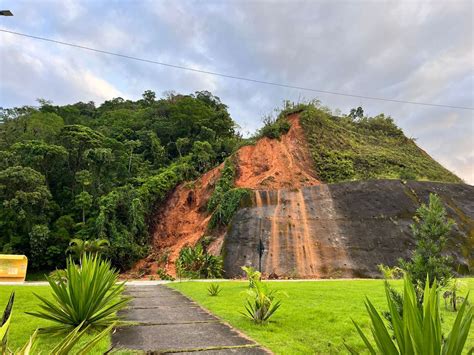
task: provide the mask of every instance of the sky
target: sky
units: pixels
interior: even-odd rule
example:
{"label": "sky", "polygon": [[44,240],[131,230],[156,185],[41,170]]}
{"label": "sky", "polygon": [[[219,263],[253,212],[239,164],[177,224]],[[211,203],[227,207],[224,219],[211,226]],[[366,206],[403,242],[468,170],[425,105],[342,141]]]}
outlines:
{"label": "sky", "polygon": [[[474,108],[474,1],[361,0],[301,1],[182,1],[165,0],[145,1],[0,0],[0,8],[13,11],[14,17],[0,17],[0,28],[171,64],[261,80],[342,93]],[[283,100],[300,101],[316,98],[332,109],[347,113],[354,107],[362,106],[368,115],[383,113],[391,116],[409,137],[416,138],[418,145],[438,161],[470,184],[474,186],[474,111],[387,102],[330,95],[233,80],[114,57],[4,33],[0,33],[0,107],[9,107],[36,104],[36,98],[44,98],[60,105],[82,101],[100,103],[118,96],[128,99],[138,99],[145,90],[151,89],[159,95],[167,91],[188,94],[198,90],[209,90],[225,103],[244,134],[252,133],[262,125],[262,117],[281,107]]]}

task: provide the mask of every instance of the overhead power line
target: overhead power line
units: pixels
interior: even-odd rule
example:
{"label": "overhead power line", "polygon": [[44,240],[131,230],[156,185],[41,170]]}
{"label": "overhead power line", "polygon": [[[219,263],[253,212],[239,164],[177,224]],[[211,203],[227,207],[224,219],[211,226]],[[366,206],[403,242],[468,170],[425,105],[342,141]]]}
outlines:
{"label": "overhead power line", "polygon": [[12,31],[4,29],[0,29],[0,32],[6,33],[62,45],[90,51],[142,62],[193,72],[209,75],[267,85],[279,87],[299,90],[339,96],[373,100],[389,102],[427,106],[446,108],[468,110],[474,110],[474,107],[469,107],[441,104],[413,101],[385,98],[372,96],[368,96],[317,89],[293,85],[267,81],[232,75],[198,69],[152,60],[108,51],[76,44],[65,42],[43,37]]}

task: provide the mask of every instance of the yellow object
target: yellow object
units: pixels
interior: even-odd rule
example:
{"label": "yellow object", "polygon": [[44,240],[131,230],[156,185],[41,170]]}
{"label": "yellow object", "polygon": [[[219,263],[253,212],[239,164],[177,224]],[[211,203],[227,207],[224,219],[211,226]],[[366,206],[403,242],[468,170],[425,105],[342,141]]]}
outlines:
{"label": "yellow object", "polygon": [[28,260],[25,255],[10,255],[0,254],[0,282],[23,282],[26,277],[27,266]]}

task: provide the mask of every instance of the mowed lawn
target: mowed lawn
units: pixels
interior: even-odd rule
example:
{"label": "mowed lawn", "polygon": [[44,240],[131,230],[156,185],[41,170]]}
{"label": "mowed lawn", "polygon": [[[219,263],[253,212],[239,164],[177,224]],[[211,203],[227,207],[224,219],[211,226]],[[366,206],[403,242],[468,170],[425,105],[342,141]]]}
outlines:
{"label": "mowed lawn", "polygon": [[[366,295],[379,310],[387,310],[383,280],[329,280],[325,281],[267,281],[270,287],[281,292],[282,306],[274,315],[270,323],[263,326],[256,325],[239,313],[244,310],[244,304],[248,282],[230,281],[218,282],[223,291],[216,297],[207,296],[208,282],[185,282],[169,284],[169,287],[175,288],[218,316],[277,354],[307,354],[311,353],[324,354],[347,353],[344,342],[360,351],[365,349],[351,321],[351,318],[360,324],[365,331],[369,333],[369,320],[363,303]],[[445,310],[443,300],[441,299],[443,323],[446,331],[454,320],[457,313]],[[471,289],[470,302],[474,304],[474,278],[462,279],[467,285],[466,291]],[[466,351],[474,346],[474,331],[471,331],[467,342]],[[398,287],[402,287],[402,280],[392,281]]]}
{"label": "mowed lawn", "polygon": [[[36,329],[42,327],[54,324],[55,323],[26,314],[25,311],[36,311],[41,310],[39,306],[40,302],[33,294],[33,292],[38,294],[52,301],[51,290],[49,286],[0,286],[0,315],[2,314],[8,301],[11,292],[15,290],[15,300],[13,310],[12,320],[10,324],[9,338],[8,343],[11,350],[16,350],[25,344]],[[50,350],[59,342],[60,338],[49,335],[45,335],[40,337],[36,350],[46,352]],[[102,354],[110,348],[110,339],[104,338],[93,351],[97,354]],[[85,335],[78,345],[83,344],[89,339],[93,337],[93,334],[89,335]]]}

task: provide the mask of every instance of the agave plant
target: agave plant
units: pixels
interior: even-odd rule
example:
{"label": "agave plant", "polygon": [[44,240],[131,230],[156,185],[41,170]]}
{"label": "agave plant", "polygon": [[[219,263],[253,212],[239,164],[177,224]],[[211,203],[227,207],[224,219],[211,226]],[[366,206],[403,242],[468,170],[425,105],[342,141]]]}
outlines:
{"label": "agave plant", "polygon": [[249,288],[254,288],[255,282],[257,282],[261,280],[261,272],[260,272],[256,270],[251,266],[242,266],[241,268],[246,274],[247,278],[249,281]]}
{"label": "agave plant", "polygon": [[[62,339],[53,349],[49,351],[50,354],[61,355],[68,355],[74,347],[88,330],[88,327],[84,327],[82,323],[75,328]],[[75,354],[80,355],[85,355],[90,354],[94,347],[105,337],[109,335],[112,330],[116,325],[116,323],[112,323],[112,324],[100,332],[93,338],[85,343],[80,349],[74,351]],[[38,334],[38,330],[36,330],[25,345],[21,348],[14,352],[8,352],[17,355],[28,355],[36,353],[34,350]]]}
{"label": "agave plant", "polygon": [[44,328],[43,331],[62,332],[68,332],[81,325],[81,329],[87,327],[91,328],[106,327],[117,321],[116,312],[124,308],[130,299],[121,296],[124,289],[124,283],[118,283],[118,272],[111,268],[110,262],[101,259],[96,255],[84,254],[81,260],[81,267],[77,267],[70,257],[67,262],[66,280],[46,277],[53,291],[54,302],[36,294],[35,295],[41,302],[42,311],[34,312],[25,312],[31,315],[53,321],[61,325]]}
{"label": "agave plant", "polygon": [[281,301],[275,299],[276,292],[273,290],[269,290],[267,286],[257,279],[254,283],[254,287],[249,289],[247,293],[249,296],[246,301],[245,308],[245,312],[240,312],[245,316],[253,321],[257,324],[265,324],[269,319],[278,309],[281,305]]}
{"label": "agave plant", "polygon": [[[387,301],[390,311],[393,329],[393,338],[379,314],[368,298],[365,304],[372,323],[371,332],[376,344],[375,348],[357,323],[353,322],[368,351],[372,354],[377,354],[376,349],[383,354],[391,354],[456,355],[461,354],[470,330],[473,318],[473,309],[464,301],[448,335],[444,337],[442,333],[438,288],[436,279],[430,288],[428,280],[423,294],[422,308],[419,304],[415,289],[409,277],[405,275],[404,282],[403,305],[403,316],[400,316],[398,311],[390,296],[389,287],[385,287]],[[346,345],[351,354],[358,354],[355,350]]]}
{"label": "agave plant", "polygon": [[220,286],[220,285],[212,283],[211,283],[207,290],[209,290],[208,291],[209,296],[218,296],[219,294],[222,290]]}
{"label": "agave plant", "polygon": [[9,327],[11,319],[13,305],[14,301],[15,294],[13,291],[10,296],[9,300],[3,314],[0,325],[0,346],[1,354],[5,353],[5,352],[7,348],[7,342]]}

